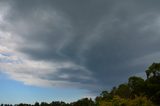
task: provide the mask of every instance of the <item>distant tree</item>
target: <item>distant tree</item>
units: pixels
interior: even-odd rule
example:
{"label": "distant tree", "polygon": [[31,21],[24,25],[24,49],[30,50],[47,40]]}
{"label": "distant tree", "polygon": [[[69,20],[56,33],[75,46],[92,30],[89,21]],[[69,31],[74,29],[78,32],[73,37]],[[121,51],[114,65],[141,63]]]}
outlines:
{"label": "distant tree", "polygon": [[9,106],[9,104],[4,104],[4,106]]}
{"label": "distant tree", "polygon": [[61,101],[62,102],[58,101],[53,101],[53,102],[49,104],[52,106],[66,106],[66,103]]}
{"label": "distant tree", "polygon": [[91,100],[93,99],[84,98],[79,100],[78,101],[71,104],[73,106],[95,106],[95,103]]}
{"label": "distant tree", "polygon": [[45,102],[41,102],[40,106],[49,106],[49,104]]}
{"label": "distant tree", "polygon": [[40,106],[38,102],[35,102],[34,106]]}

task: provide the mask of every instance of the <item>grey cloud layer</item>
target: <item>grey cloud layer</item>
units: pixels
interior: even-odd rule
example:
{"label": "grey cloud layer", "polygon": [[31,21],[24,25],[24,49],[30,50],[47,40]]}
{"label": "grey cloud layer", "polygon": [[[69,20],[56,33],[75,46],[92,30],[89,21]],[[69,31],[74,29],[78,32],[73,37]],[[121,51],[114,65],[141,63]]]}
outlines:
{"label": "grey cloud layer", "polygon": [[[159,6],[160,2],[155,0],[140,0],[142,1],[134,0],[135,1],[127,0],[122,1],[116,0],[80,0],[82,1],[74,0],[35,0],[34,1],[28,0],[24,1],[20,0],[16,0],[12,1],[6,1],[10,7],[10,8],[4,20],[10,24],[3,25],[3,29],[11,32],[15,34],[15,37],[20,37],[22,41],[20,43],[16,48],[16,50],[28,56],[31,60],[51,62],[70,62],[82,67],[76,69],[72,67],[59,69],[58,72],[43,76],[38,76],[43,79],[54,80],[59,80],[61,81],[66,80],[69,82],[80,83],[86,85],[96,85],[97,87],[93,91],[99,87],[101,89],[105,87],[111,87],[119,83],[127,80],[128,76],[143,73],[147,66],[154,61],[159,61],[160,51],[159,33],[160,23]],[[89,75],[85,70],[92,72]],[[86,89],[91,89],[86,87],[82,86]],[[64,74],[64,76],[59,76]],[[77,77],[79,75],[82,77]]]}

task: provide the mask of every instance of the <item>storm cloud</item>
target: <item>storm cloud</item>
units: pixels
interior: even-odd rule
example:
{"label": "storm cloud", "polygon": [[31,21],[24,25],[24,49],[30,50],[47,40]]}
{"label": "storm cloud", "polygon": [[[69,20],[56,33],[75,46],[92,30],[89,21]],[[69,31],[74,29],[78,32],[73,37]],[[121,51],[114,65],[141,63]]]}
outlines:
{"label": "storm cloud", "polygon": [[[122,82],[126,82],[129,76],[134,75],[138,75],[145,76],[144,72],[148,65],[154,62],[158,62],[160,58],[160,34],[160,19],[159,8],[160,1],[154,0],[122,0],[65,0],[28,0],[24,1],[20,0],[5,0],[0,2],[0,45],[0,63],[1,71],[8,74],[13,79],[24,82],[26,84],[40,86],[65,86],[74,87],[82,89],[86,89],[92,91],[97,91],[101,89],[110,88]],[[11,54],[9,55],[3,55],[5,54]]]}

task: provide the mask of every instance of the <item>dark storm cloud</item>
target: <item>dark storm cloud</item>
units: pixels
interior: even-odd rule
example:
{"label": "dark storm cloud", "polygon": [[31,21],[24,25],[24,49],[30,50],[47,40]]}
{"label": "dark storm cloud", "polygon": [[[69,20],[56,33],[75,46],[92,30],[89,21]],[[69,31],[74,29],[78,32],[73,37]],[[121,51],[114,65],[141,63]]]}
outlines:
{"label": "dark storm cloud", "polygon": [[[92,75],[88,75],[83,69],[67,69],[62,69],[55,73],[45,76],[40,76],[40,77],[51,80],[66,80],[70,82],[79,82],[83,84],[95,84],[101,88],[110,87],[127,80],[128,76],[135,75],[141,73],[143,73],[146,68],[146,66],[154,61],[158,61],[157,57],[160,57],[160,44],[159,40],[160,38],[159,33],[160,23],[159,6],[160,2],[155,0],[140,0],[142,1],[134,0],[122,0],[124,1],[116,0],[44,0],[46,1],[38,0],[33,1],[29,0],[24,1],[20,0],[15,0],[13,1],[8,1],[11,9],[6,16],[6,21],[11,24],[6,27],[6,30],[9,30],[21,37],[23,41],[17,48],[17,50],[24,53],[34,60],[42,60],[54,62],[71,62],[77,65],[84,67],[92,73]],[[93,78],[88,79],[84,79],[80,77],[75,77],[79,75],[86,77],[88,76]],[[62,78],[58,76],[65,73],[68,77]],[[156,52],[156,56],[152,56],[150,55],[154,55]],[[141,64],[144,62],[141,60],[145,60],[144,64]],[[147,56],[151,56],[150,58]]]}

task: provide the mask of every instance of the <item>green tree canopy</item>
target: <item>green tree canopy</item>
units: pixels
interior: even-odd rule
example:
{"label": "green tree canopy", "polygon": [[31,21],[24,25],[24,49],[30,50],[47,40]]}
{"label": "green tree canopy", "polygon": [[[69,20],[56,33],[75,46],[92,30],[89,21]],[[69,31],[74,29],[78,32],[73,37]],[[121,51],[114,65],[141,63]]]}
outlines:
{"label": "green tree canopy", "polygon": [[141,96],[139,95],[143,93],[144,93],[145,83],[144,79],[143,79],[140,77],[133,76],[129,78],[128,81],[128,86],[129,86],[132,93],[132,94],[137,95]]}
{"label": "green tree canopy", "polygon": [[152,77],[160,76],[160,63],[152,63],[154,64],[150,65],[146,71],[147,78]]}

